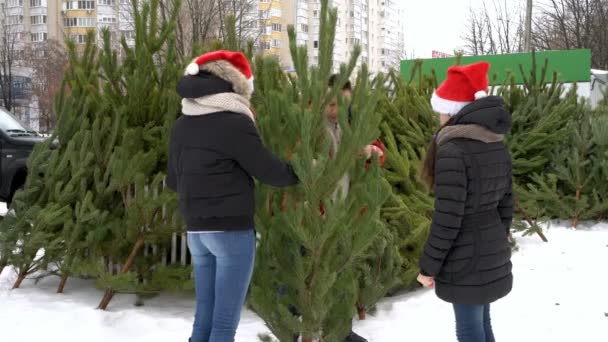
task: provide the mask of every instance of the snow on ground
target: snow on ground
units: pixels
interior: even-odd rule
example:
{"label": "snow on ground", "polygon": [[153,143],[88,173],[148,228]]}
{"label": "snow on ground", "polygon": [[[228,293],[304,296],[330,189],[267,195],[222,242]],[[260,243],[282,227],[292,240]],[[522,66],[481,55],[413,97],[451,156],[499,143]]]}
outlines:
{"label": "snow on ground", "polygon": [[[511,295],[492,306],[495,333],[498,340],[508,342],[565,341],[608,342],[608,223],[574,230],[562,227],[552,227],[546,232],[550,242],[546,244],[536,237],[517,238],[521,249],[514,255],[515,286]],[[87,281],[70,279],[64,295],[54,294],[59,279],[49,277],[36,284],[27,280],[19,290],[9,290],[16,276],[12,270],[7,268],[0,275],[0,341],[118,342],[172,342],[187,341],[194,307],[193,298],[164,295],[147,301],[144,307],[133,307],[134,297],[130,295],[119,295],[113,300],[107,313],[94,309],[102,295]],[[365,321],[355,322],[355,331],[368,338],[370,342],[424,341],[443,342],[455,341],[452,310],[450,305],[437,299],[431,291],[422,290],[386,299],[378,306],[378,310]],[[241,342],[254,342],[258,333],[266,332],[263,322],[251,312],[244,310],[236,341]]]}

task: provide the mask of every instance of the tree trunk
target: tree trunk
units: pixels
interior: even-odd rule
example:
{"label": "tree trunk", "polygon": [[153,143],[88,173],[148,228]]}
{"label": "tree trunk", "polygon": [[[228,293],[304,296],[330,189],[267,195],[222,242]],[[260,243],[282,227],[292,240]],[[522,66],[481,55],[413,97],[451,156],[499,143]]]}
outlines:
{"label": "tree trunk", "polygon": [[311,336],[303,336],[302,338],[302,342],[312,342],[313,340]]}
{"label": "tree trunk", "polygon": [[0,275],[4,269],[8,264],[8,262],[4,259],[0,259]]}
{"label": "tree trunk", "polygon": [[574,217],[572,221],[572,229],[576,230],[579,222],[579,218],[578,217]]}
{"label": "tree trunk", "polygon": [[[139,251],[144,245],[144,236],[141,232],[139,236],[135,243],[129,256],[120,272],[122,275],[128,272],[132,266],[137,255]],[[114,293],[113,289],[106,289],[103,297],[97,309],[106,310],[109,304],[113,297]]]}
{"label": "tree trunk", "polygon": [[[572,219],[572,228],[576,230],[580,219],[580,213],[578,212],[576,212]],[[576,191],[575,198],[577,202],[580,201],[582,194],[582,190],[580,186],[576,188]]]}
{"label": "tree trunk", "polygon": [[27,275],[27,273],[19,273],[19,275],[16,281],[13,286],[13,289],[19,289],[22,283],[25,279]]}
{"label": "tree trunk", "polygon": [[[525,221],[530,225],[531,228],[534,224],[533,225],[533,221],[525,211],[520,207],[516,204],[515,206],[517,211],[521,213],[524,217]],[[548,242],[548,240],[544,234],[541,230],[537,230],[536,232],[542,240],[544,242]]]}
{"label": "tree trunk", "polygon": [[64,293],[64,289],[68,279],[68,275],[63,275],[59,284],[58,288],[57,293]]}
{"label": "tree trunk", "polygon": [[366,318],[367,310],[363,307],[359,305],[357,305],[358,316],[359,320],[365,320]]}
{"label": "tree trunk", "polygon": [[114,291],[110,289],[107,289],[104,294],[100,303],[97,309],[106,310],[109,304],[113,297],[114,293]]}

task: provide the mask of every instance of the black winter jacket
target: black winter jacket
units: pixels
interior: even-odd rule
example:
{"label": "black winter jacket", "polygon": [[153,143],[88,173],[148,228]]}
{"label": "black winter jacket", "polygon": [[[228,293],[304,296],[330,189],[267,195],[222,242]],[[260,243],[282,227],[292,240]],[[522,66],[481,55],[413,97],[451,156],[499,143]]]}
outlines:
{"label": "black winter jacket", "polygon": [[264,183],[275,186],[287,186],[296,184],[299,180],[289,165],[276,157],[264,147],[253,121],[247,115],[230,112],[220,112],[198,116],[181,116],[177,121],[171,135],[168,169],[167,185],[179,194],[180,210],[189,231],[217,231],[254,229],[255,201],[253,176]]}
{"label": "black winter jacket", "polygon": [[[461,110],[454,119],[453,126],[441,132],[438,137],[438,147],[435,168],[435,207],[430,234],[420,261],[421,274],[435,277],[436,294],[442,299],[452,303],[477,305],[491,303],[505,296],[511,291],[513,279],[512,275],[511,252],[508,236],[513,214],[512,191],[512,166],[508,149],[500,138],[511,129],[511,114],[504,109],[502,99],[498,97],[489,97],[474,102]],[[449,137],[450,132],[460,132]]]}

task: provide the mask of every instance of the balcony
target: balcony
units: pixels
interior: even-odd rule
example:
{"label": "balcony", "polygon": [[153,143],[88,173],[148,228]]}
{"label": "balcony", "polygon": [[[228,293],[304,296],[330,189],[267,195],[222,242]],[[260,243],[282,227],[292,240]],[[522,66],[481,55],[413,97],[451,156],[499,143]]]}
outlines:
{"label": "balcony", "polygon": [[15,100],[22,100],[29,99],[32,95],[32,89],[31,78],[27,77],[19,76],[13,76],[13,85],[12,89],[13,95]]}

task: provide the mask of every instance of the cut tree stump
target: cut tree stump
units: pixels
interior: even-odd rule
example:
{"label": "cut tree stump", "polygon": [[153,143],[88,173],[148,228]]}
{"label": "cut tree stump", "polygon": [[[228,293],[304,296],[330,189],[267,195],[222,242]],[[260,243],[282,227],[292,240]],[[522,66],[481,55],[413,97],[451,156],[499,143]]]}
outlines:
{"label": "cut tree stump", "polygon": [[68,275],[63,275],[59,284],[57,291],[57,293],[64,293],[64,289],[68,279]]}
{"label": "cut tree stump", "polygon": [[[120,274],[124,274],[128,272],[132,266],[139,251],[143,247],[144,243],[144,235],[140,234],[133,247],[129,256],[121,270]],[[106,310],[108,306],[114,295],[114,291],[111,289],[107,288],[97,309]]]}
{"label": "cut tree stump", "polygon": [[12,289],[16,289],[20,288],[20,287],[22,283],[25,279],[27,275],[27,273],[20,273],[17,279],[12,288]]}
{"label": "cut tree stump", "polygon": [[359,306],[357,307],[358,315],[359,320],[366,320],[366,318],[367,310],[363,307]]}

